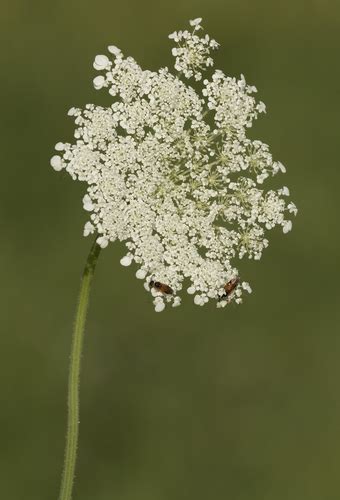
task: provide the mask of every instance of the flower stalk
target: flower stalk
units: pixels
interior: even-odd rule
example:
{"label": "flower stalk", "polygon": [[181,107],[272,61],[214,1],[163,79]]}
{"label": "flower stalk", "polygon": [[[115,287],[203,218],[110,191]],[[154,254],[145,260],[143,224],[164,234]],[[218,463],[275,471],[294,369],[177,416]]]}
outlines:
{"label": "flower stalk", "polygon": [[91,284],[101,247],[94,241],[88,256],[83,273],[82,277],[73,333],[68,385],[68,406],[67,429],[64,464],[59,500],[71,500],[73,486],[77,452],[79,429],[79,389],[81,358],[84,335],[84,330],[89,299]]}

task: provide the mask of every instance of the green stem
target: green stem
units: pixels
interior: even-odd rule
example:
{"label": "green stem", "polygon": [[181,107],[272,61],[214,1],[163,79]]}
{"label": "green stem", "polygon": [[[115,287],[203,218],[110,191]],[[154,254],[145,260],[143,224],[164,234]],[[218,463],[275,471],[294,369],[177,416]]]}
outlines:
{"label": "green stem", "polygon": [[77,452],[78,437],[79,429],[79,381],[81,357],[86,317],[88,306],[91,283],[94,273],[97,261],[101,248],[95,241],[92,246],[86,262],[82,277],[78,303],[73,333],[69,373],[68,390],[68,412],[67,431],[63,473],[60,492],[59,500],[71,500]]}

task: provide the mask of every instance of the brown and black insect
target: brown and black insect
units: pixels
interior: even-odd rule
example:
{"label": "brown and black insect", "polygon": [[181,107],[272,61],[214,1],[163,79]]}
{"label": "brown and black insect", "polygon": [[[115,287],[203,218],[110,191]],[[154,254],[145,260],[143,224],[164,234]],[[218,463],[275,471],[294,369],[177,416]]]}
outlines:
{"label": "brown and black insect", "polygon": [[224,286],[225,293],[219,298],[219,301],[224,300],[229,298],[229,297],[234,291],[237,287],[240,281],[240,277],[236,277],[227,282]]}
{"label": "brown and black insect", "polygon": [[149,285],[151,289],[152,288],[164,294],[169,295],[173,294],[173,290],[172,289],[169,285],[156,281],[150,281]]}

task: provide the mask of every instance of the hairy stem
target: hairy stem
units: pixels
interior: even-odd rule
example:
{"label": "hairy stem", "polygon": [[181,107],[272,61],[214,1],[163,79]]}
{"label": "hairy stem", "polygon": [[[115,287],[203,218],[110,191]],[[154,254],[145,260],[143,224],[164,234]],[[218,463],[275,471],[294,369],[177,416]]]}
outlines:
{"label": "hairy stem", "polygon": [[70,362],[68,386],[68,409],[67,430],[63,473],[61,484],[59,500],[71,500],[76,462],[79,427],[79,381],[82,349],[84,334],[84,330],[88,306],[91,283],[94,273],[97,261],[101,248],[95,241],[92,246],[86,262],[82,277],[78,303],[73,331],[72,346]]}

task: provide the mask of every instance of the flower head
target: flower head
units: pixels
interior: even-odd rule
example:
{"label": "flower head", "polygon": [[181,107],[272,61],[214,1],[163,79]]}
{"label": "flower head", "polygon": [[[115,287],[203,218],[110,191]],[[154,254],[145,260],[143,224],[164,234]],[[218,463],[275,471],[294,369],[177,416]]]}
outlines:
{"label": "flower head", "polygon": [[[201,18],[190,21],[192,30],[175,32],[170,36],[178,45],[173,51],[177,76],[162,68],[156,72],[143,70],[132,57],[125,57],[116,46],[108,46],[110,57],[101,54],[95,57],[94,68],[101,73],[92,80],[96,89],[106,88],[113,98],[112,106],[105,107],[89,104],[83,109],[71,108],[68,114],[75,119],[75,144],[57,142],[57,155],[52,156],[51,165],[57,171],[65,169],[72,177],[86,183],[87,191],[83,199],[83,208],[92,215],[84,228],[84,236],[96,233],[98,244],[103,248],[115,240],[125,241],[127,253],[121,260],[122,266],[129,266],[134,260],[139,266],[136,277],[144,281],[146,289],[153,295],[155,310],[161,312],[168,301],[175,307],[180,303],[179,293],[185,280],[189,281],[187,292],[193,295],[195,304],[203,305],[213,298],[221,308],[232,300],[240,304],[244,290],[251,293],[250,284],[238,281],[230,296],[225,293],[227,283],[239,276],[234,260],[244,257],[259,259],[268,244],[266,232],[279,224],[286,234],[293,224],[286,217],[287,213],[296,214],[296,206],[291,202],[286,205],[287,187],[276,190],[264,190],[262,186],[267,178],[285,170],[281,163],[274,161],[267,145],[247,137],[246,132],[258,115],[265,111],[265,105],[254,98],[255,87],[248,85],[243,76],[238,79],[225,76],[219,69],[204,80],[201,93],[186,83],[181,77],[201,80],[202,72],[214,64],[209,53],[219,45],[207,35],[199,37]],[[169,294],[149,285],[154,282],[168,284]]]}
{"label": "flower head", "polygon": [[201,80],[203,71],[208,67],[213,65],[213,60],[210,54],[211,50],[217,49],[219,45],[216,41],[212,39],[207,35],[199,37],[196,32],[202,28],[201,24],[202,18],[197,18],[190,21],[190,24],[193,29],[191,33],[188,30],[175,32],[169,35],[169,38],[174,40],[178,45],[172,49],[172,53],[176,58],[175,65],[175,69],[183,74],[187,78],[194,76],[195,80]]}

